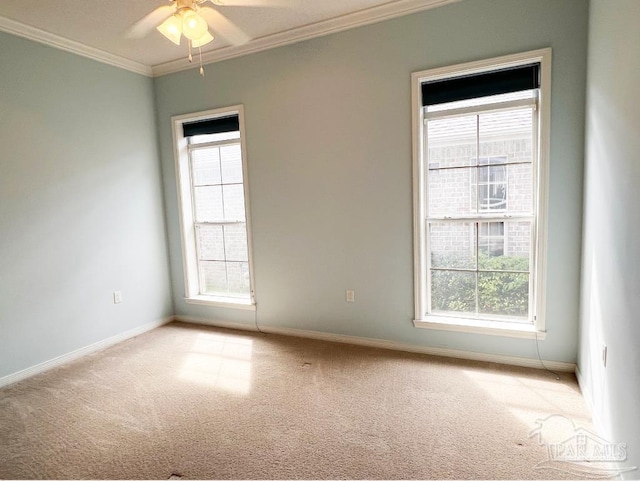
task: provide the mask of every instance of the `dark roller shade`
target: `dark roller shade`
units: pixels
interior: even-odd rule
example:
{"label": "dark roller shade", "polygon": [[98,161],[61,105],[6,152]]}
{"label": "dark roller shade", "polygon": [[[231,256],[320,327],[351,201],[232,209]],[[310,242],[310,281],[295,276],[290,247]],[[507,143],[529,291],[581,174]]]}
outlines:
{"label": "dark roller shade", "polygon": [[426,106],[470,99],[475,98],[509,93],[540,88],[540,63],[528,65],[459,77],[425,82],[422,86],[422,105]]}
{"label": "dark roller shade", "polygon": [[223,117],[187,123],[183,124],[183,130],[185,138],[197,135],[203,135],[239,131],[239,119],[238,115],[232,115],[234,116]]}

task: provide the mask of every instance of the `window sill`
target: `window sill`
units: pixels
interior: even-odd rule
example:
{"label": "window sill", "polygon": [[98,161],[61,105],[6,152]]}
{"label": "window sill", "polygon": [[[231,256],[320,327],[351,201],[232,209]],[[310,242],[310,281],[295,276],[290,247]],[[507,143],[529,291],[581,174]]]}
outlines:
{"label": "window sill", "polygon": [[508,337],[544,340],[546,336],[546,331],[536,331],[535,326],[531,324],[523,324],[511,322],[488,321],[448,317],[439,317],[429,316],[428,319],[413,321],[415,327],[422,328],[442,330]]}
{"label": "window sill", "polygon": [[192,304],[204,305],[212,307],[219,307],[255,311],[256,305],[249,300],[208,296],[201,296],[196,296],[185,298],[185,303]]}

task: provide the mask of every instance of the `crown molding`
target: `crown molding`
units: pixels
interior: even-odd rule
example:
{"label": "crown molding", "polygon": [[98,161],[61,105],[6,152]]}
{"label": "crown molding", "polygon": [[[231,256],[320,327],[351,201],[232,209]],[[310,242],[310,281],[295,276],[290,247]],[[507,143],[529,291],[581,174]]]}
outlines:
{"label": "crown molding", "polygon": [[[240,46],[230,46],[203,53],[203,63],[209,64],[262,51],[375,23],[457,2],[462,0],[399,0],[392,3],[388,3],[319,22],[258,38]],[[5,17],[0,16],[0,30],[15,35],[120,68],[146,76],[155,77],[186,70],[194,68],[192,64],[187,64],[183,58],[153,66],[149,66],[60,36]]]}
{"label": "crown molding", "polygon": [[0,16],[0,31],[12,34],[69,52],[103,63],[147,76],[153,76],[153,71],[151,67],[99,49],[85,45],[79,42],[74,41],[7,18]]}
{"label": "crown molding", "polygon": [[[298,42],[339,32],[353,28],[363,26],[438,7],[457,2],[462,0],[400,0],[396,2],[385,4],[326,20],[255,39],[244,45],[226,47],[208,52],[202,54],[203,63],[209,64]],[[189,64],[182,59],[152,66],[152,72],[154,77],[165,75],[194,68],[193,64]]]}

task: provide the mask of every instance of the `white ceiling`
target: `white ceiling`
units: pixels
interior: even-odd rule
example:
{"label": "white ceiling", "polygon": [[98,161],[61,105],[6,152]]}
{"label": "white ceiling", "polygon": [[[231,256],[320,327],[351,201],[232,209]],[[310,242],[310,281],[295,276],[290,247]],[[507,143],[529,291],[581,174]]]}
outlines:
{"label": "white ceiling", "polygon": [[[0,29],[145,74],[156,75],[191,68],[185,59],[187,52],[186,44],[178,46],[170,42],[154,29],[148,36],[138,39],[128,38],[127,33],[134,24],[157,7],[170,4],[169,0],[0,0]],[[215,61],[294,42],[450,3],[454,0],[263,0],[268,7],[222,5],[214,7],[249,36],[252,40],[241,46],[230,45],[219,34],[211,44],[202,48],[205,62]],[[252,3],[256,0],[229,0],[228,3]],[[216,25],[210,25],[215,34]]]}

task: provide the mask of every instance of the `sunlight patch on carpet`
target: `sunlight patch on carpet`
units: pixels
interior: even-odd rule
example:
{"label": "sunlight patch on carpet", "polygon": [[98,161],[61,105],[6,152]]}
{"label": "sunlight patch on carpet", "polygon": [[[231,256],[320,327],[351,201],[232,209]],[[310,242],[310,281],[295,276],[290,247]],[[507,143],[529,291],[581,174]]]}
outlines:
{"label": "sunlight patch on carpet", "polygon": [[[575,401],[575,392],[568,386],[555,380],[538,379],[527,376],[519,376],[513,373],[506,374],[495,372],[476,370],[463,370],[464,375],[498,403],[505,406],[514,417],[523,424],[524,429],[529,430],[534,426],[537,419],[550,413],[567,414],[576,412]],[[578,422],[589,423],[588,418],[582,417],[577,419]]]}
{"label": "sunlight patch on carpet", "polygon": [[251,389],[251,363],[253,344],[252,340],[235,336],[230,336],[208,333],[201,333],[197,337],[190,351],[186,356],[181,366],[179,373],[180,379],[217,388],[226,391],[239,394],[248,394]]}

